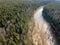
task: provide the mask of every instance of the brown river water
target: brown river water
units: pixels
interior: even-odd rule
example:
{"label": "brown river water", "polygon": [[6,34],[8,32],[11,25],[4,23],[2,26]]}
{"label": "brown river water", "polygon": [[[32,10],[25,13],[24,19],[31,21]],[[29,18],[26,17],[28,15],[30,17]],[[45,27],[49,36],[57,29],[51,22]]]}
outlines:
{"label": "brown river water", "polygon": [[48,22],[45,21],[42,15],[42,14],[44,7],[45,6],[42,6],[38,8],[34,13],[32,19],[29,24],[29,39],[32,40],[33,44],[36,45],[57,45],[56,40],[53,33],[52,34],[52,30]]}

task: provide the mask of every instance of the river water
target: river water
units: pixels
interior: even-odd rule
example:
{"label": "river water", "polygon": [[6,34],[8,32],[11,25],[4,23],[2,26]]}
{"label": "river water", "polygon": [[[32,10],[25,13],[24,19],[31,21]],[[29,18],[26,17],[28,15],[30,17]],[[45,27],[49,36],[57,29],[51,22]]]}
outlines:
{"label": "river water", "polygon": [[42,14],[44,7],[45,6],[41,6],[41,7],[37,9],[34,13],[33,19],[34,17],[34,23],[35,25],[33,30],[31,34],[32,36],[32,38],[34,45],[57,45],[56,42],[54,35],[52,32],[52,30],[48,22],[46,22],[42,15]]}

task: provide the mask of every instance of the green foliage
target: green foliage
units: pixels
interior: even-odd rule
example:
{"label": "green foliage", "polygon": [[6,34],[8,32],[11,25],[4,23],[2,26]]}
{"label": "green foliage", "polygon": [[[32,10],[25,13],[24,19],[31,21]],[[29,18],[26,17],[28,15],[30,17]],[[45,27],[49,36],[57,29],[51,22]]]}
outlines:
{"label": "green foliage", "polygon": [[[23,45],[28,45],[28,37],[27,38],[28,26],[27,25],[28,24],[28,20],[29,20],[29,11],[32,10],[30,9],[32,7],[29,4],[23,4],[23,3],[22,4],[10,4],[10,3],[5,3],[4,5],[3,3],[0,3],[0,28],[3,28],[3,31],[5,31],[5,35],[2,36],[6,36],[4,37],[5,38],[5,41],[2,42],[2,44],[4,44],[4,45],[20,45],[23,44]],[[1,40],[0,41],[1,41]],[[21,42],[22,42],[22,43]],[[20,44],[21,43],[21,44]]]}
{"label": "green foliage", "polygon": [[43,13],[45,14],[43,15],[45,19],[49,22],[54,30],[54,31],[56,34],[57,38],[59,38],[58,40],[60,40],[60,37],[59,39],[60,35],[60,3],[53,3],[49,4],[45,7]]}

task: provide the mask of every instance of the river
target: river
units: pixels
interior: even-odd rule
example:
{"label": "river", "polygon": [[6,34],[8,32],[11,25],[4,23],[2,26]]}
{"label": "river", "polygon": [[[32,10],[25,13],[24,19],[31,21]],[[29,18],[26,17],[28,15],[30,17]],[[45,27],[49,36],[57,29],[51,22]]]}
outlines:
{"label": "river", "polygon": [[43,9],[44,11],[44,6],[42,6],[38,8],[34,13],[33,19],[35,20],[33,20],[34,22],[32,25],[34,24],[34,26],[30,34],[33,42],[34,44],[35,45],[57,45],[56,40],[53,33],[51,28],[48,22],[46,22],[42,15]]}

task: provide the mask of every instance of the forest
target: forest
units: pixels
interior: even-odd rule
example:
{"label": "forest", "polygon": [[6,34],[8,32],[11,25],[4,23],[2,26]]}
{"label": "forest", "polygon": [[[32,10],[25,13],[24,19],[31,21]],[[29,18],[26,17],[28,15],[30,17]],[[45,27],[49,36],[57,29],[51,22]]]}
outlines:
{"label": "forest", "polygon": [[[41,5],[35,4],[37,3],[29,2],[25,2],[13,3],[9,2],[11,3],[5,2],[0,2],[0,45],[30,45],[27,33],[28,33],[28,23],[31,18],[31,16],[34,16],[32,15],[34,11],[37,7],[37,6],[38,5],[38,7]],[[54,22],[53,23],[55,24],[53,24],[55,27],[56,31],[59,32],[60,28],[60,17],[59,19],[60,16],[57,15],[60,15],[60,6],[59,8],[60,5],[56,4],[50,4],[46,5],[47,6],[43,9],[45,10],[43,13],[47,14],[49,19],[52,21],[50,23]],[[47,13],[48,11],[48,15]],[[43,4],[42,3],[42,5],[43,5]],[[53,22],[53,20],[54,20],[54,21]],[[56,22],[57,23],[55,23],[55,22]],[[57,25],[58,25],[58,26],[57,27]],[[57,31],[57,30],[58,30],[58,31]]]}
{"label": "forest", "polygon": [[0,4],[0,45],[28,45],[28,39],[27,35],[28,29],[28,24],[27,26],[29,19],[30,16],[28,16],[32,14],[30,14],[32,11],[32,7],[30,7],[34,5],[35,4],[30,4],[26,3],[28,4],[24,3],[15,4],[11,3],[3,3],[5,4],[1,3]]}
{"label": "forest", "polygon": [[50,24],[54,29],[54,30],[56,37],[59,41],[60,43],[60,3],[52,3],[50,4],[49,4],[45,7],[43,12],[43,16],[46,20],[46,22],[47,20]]}

